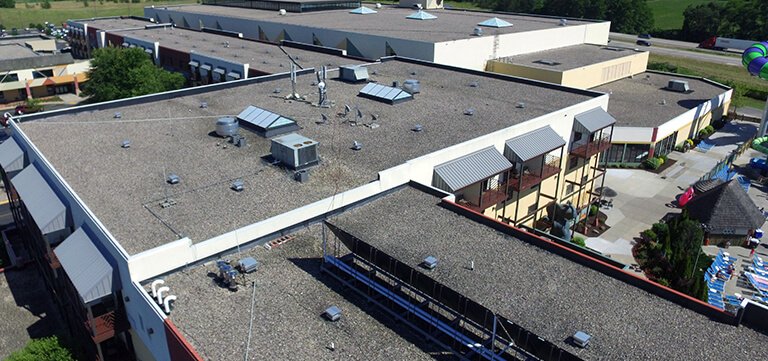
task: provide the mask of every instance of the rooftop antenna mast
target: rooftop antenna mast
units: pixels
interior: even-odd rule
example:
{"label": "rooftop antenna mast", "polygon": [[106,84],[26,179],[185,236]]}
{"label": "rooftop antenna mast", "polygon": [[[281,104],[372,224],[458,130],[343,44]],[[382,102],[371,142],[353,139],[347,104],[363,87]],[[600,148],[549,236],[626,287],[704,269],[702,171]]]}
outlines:
{"label": "rooftop antenna mast", "polygon": [[331,102],[327,98],[327,82],[326,84],[327,76],[327,67],[323,66],[316,74],[318,82],[319,101],[317,106],[323,108],[331,108]]}
{"label": "rooftop antenna mast", "polygon": [[296,88],[297,80],[296,65],[292,62],[290,63],[290,70],[291,90],[292,88],[291,93],[287,98],[296,100],[300,99],[300,95],[297,92]]}

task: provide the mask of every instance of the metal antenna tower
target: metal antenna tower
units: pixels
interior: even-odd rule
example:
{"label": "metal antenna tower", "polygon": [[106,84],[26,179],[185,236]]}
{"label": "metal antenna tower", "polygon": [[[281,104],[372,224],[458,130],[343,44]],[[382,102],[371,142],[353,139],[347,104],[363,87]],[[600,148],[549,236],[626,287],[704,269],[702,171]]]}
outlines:
{"label": "metal antenna tower", "polygon": [[327,70],[326,66],[323,66],[320,71],[316,73],[317,77],[318,83],[319,100],[317,106],[323,108],[331,108],[331,102],[327,98]]}

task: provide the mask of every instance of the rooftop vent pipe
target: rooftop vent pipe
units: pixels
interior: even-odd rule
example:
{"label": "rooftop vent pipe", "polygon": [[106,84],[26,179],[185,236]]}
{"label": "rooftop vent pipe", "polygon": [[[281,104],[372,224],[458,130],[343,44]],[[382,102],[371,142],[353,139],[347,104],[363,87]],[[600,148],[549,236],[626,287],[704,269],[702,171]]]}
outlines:
{"label": "rooftop vent pipe", "polygon": [[151,287],[152,295],[153,298],[157,296],[157,286],[165,283],[164,280],[160,279],[157,279],[151,283]]}
{"label": "rooftop vent pipe", "polygon": [[163,302],[164,310],[166,314],[170,314],[171,310],[171,301],[175,301],[177,298],[177,296],[176,295],[170,295],[166,297]]}
{"label": "rooftop vent pipe", "polygon": [[157,291],[156,299],[158,304],[162,304],[163,303],[163,299],[162,294],[165,292],[169,291],[171,289],[167,286],[161,286]]}

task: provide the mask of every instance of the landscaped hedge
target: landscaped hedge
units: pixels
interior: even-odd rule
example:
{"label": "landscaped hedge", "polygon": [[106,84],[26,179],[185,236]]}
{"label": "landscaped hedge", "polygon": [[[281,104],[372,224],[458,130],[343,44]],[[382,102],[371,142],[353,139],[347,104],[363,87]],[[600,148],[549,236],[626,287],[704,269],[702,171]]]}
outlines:
{"label": "landscaped hedge", "polygon": [[643,163],[644,166],[648,169],[655,170],[662,166],[665,162],[666,158],[666,156],[662,156],[660,157],[655,157],[646,159]]}
{"label": "landscaped hedge", "polygon": [[709,136],[714,133],[715,130],[713,126],[712,125],[708,125],[700,130],[698,134],[701,139],[705,138]]}

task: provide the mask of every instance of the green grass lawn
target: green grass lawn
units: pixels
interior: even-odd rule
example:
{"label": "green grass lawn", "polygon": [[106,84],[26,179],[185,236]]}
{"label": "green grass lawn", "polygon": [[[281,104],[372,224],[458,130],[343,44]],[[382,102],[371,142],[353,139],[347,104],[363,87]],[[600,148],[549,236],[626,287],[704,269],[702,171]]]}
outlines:
{"label": "green grass lawn", "polygon": [[165,0],[156,2],[124,3],[89,1],[87,8],[81,1],[50,1],[51,9],[42,9],[37,2],[24,3],[17,0],[16,9],[0,9],[0,23],[8,29],[15,28],[26,28],[31,23],[42,23],[47,22],[59,25],[70,19],[123,15],[134,15],[143,16],[143,10],[144,6],[157,5],[195,3],[195,0]]}
{"label": "green grass lawn", "polygon": [[[690,5],[697,5],[711,2],[713,0],[646,0],[653,13],[655,22],[655,28],[663,30],[668,30],[681,29],[683,24],[683,11]],[[721,3],[725,1],[717,1]]]}

